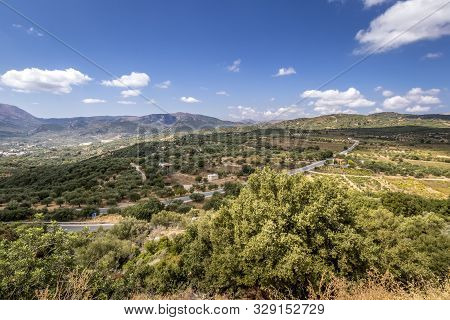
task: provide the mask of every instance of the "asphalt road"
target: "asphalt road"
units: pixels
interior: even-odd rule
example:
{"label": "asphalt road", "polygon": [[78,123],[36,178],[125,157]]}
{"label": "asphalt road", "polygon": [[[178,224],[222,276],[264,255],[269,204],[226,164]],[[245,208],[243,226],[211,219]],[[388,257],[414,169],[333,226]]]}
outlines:
{"label": "asphalt road", "polygon": [[[165,200],[162,201],[162,203],[166,205],[178,200],[183,201],[183,203],[187,203],[192,202],[192,201],[189,196],[183,196],[181,197],[173,198]],[[222,188],[218,188],[218,189],[210,191],[200,192],[195,192],[198,193],[202,194],[206,197],[204,198],[210,198],[216,192],[220,193],[224,193],[224,189]]]}

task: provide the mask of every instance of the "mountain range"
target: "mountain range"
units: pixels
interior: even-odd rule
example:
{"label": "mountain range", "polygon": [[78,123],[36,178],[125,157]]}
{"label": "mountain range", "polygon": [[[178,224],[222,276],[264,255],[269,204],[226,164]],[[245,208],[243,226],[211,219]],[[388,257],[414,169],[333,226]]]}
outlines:
{"label": "mountain range", "polygon": [[202,115],[185,113],[161,114],[152,114],[140,117],[136,116],[105,116],[62,118],[51,118],[47,119],[35,117],[29,113],[15,106],[4,104],[0,104],[0,137],[29,136],[40,134],[77,135],[83,136],[90,135],[125,134],[134,134],[139,131],[152,132],[156,130],[172,129],[176,131],[184,131],[188,132],[193,130],[208,129],[223,127],[235,126],[241,124],[235,122],[225,121],[212,117]]}
{"label": "mountain range", "polygon": [[[170,129],[179,132],[187,132],[195,130],[237,126],[250,126],[255,124],[249,121],[234,122],[221,120],[216,118],[202,115],[185,113],[161,114],[152,114],[144,116],[104,116],[44,119],[36,117],[25,111],[15,106],[0,103],[0,137],[23,137],[39,135],[56,135],[60,137],[120,135],[131,135],[141,130],[145,132],[155,132]],[[345,114],[327,115],[310,118],[302,118],[274,123],[267,123],[262,126],[291,127],[310,129],[373,128],[378,128],[398,126],[419,126],[441,128],[450,128],[450,115],[419,115],[401,114],[389,112],[367,115],[353,115]]]}

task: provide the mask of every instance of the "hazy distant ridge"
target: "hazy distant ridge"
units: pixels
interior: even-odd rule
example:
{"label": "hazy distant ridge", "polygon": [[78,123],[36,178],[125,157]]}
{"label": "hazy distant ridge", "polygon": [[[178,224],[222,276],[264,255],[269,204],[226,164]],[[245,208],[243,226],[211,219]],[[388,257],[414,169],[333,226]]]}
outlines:
{"label": "hazy distant ridge", "polygon": [[[82,136],[116,134],[134,134],[139,130],[150,132],[157,130],[172,129],[185,132],[193,130],[248,125],[253,125],[250,121],[235,122],[221,120],[213,117],[189,113],[153,114],[139,117],[135,116],[105,116],[43,119],[35,117],[29,113],[15,106],[0,104],[0,137],[26,136],[49,133],[64,135],[78,135]],[[291,127],[302,128],[306,130],[317,129],[366,128],[375,128],[399,126],[417,126],[445,128],[450,128],[450,115],[433,114],[429,115],[415,115],[384,112],[370,115],[351,115],[345,114],[327,115],[310,118],[302,118],[274,123],[268,123],[262,126]]]}
{"label": "hazy distant ridge", "polygon": [[51,133],[66,133],[84,135],[98,135],[115,133],[120,134],[135,134],[139,129],[147,130],[157,130],[171,128],[180,131],[186,131],[239,125],[239,123],[229,121],[225,121],[212,117],[201,115],[185,113],[161,114],[152,114],[140,117],[134,116],[105,116],[43,119],[35,117],[29,113],[17,107],[0,103],[0,136],[22,136],[48,132]]}

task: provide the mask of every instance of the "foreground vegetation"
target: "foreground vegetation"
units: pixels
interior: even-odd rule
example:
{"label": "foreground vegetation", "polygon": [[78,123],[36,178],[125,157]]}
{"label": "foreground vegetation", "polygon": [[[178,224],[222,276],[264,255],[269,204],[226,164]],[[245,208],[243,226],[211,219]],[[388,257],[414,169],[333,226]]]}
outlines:
{"label": "foreground vegetation", "polygon": [[208,211],[193,209],[185,213],[164,210],[153,199],[151,204],[132,207],[124,212],[128,218],[108,231],[68,233],[55,226],[0,225],[0,297],[6,299],[64,298],[71,299],[114,299],[174,297],[233,298],[390,298],[396,295],[400,298],[448,298],[450,262],[450,236],[448,230],[449,209],[447,200],[430,201],[401,194],[366,195],[351,191],[335,180],[327,177],[312,178],[303,175],[289,176],[266,168],[251,175],[245,187],[222,199]]}

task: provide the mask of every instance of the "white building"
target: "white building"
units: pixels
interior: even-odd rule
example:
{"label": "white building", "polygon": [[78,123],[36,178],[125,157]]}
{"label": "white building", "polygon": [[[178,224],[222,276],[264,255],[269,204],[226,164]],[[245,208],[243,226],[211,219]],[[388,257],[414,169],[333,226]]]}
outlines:
{"label": "white building", "polygon": [[208,174],[207,176],[207,180],[210,182],[216,180],[220,179],[219,178],[218,174],[214,173],[215,174]]}

